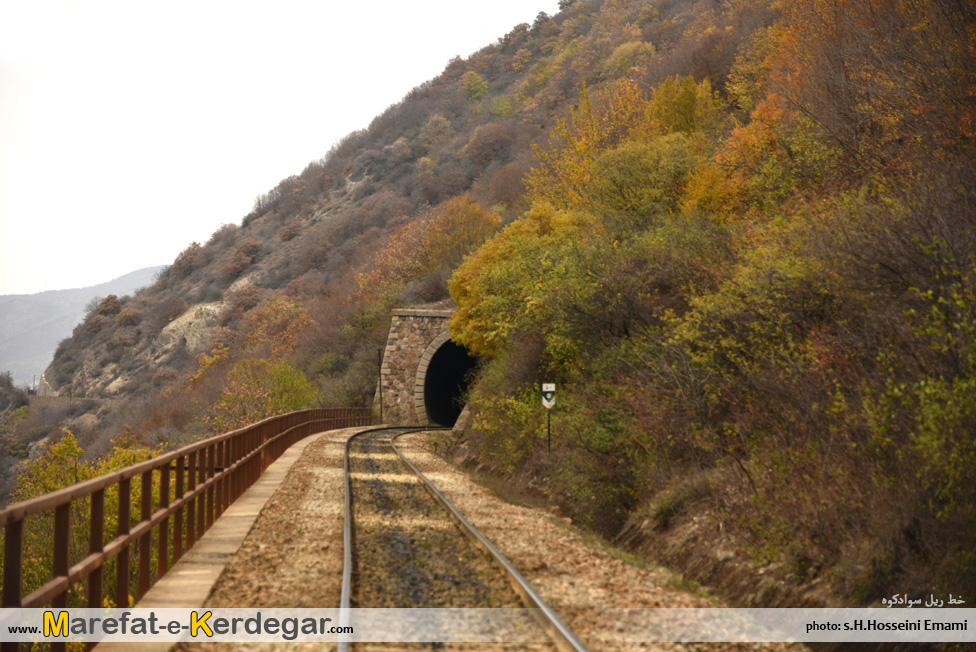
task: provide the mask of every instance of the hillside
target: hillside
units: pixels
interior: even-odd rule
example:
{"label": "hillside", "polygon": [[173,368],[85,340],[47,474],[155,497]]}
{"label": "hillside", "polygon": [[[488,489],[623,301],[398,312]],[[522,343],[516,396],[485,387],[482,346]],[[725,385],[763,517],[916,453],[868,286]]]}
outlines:
{"label": "hillside", "polygon": [[[548,131],[585,84],[598,85],[639,73],[650,85],[689,68],[715,67],[716,85],[724,79],[739,41],[762,23],[767,10],[751,2],[726,14],[703,11],[704,3],[666,2],[650,12],[640,1],[601,7],[602,3],[576,3],[553,18],[540,13],[532,25],[523,24],[466,60],[453,59],[440,76],[417,88],[361,131],[350,134],[321,159],[256,199],[254,210],[238,225],[225,225],[205,243],[191,243],[154,285],[125,303],[100,309],[61,346],[46,378],[64,394],[129,397],[129,425],[154,438],[155,428],[208,428],[204,409],[218,400],[227,374],[243,356],[247,341],[286,326],[273,315],[288,313],[293,330],[285,346],[265,351],[269,359],[302,359],[301,369],[320,389],[320,400],[330,404],[369,404],[376,380],[373,362],[393,305],[434,302],[448,297],[447,279],[465,255],[503,223],[511,222],[527,207],[523,178],[533,163],[533,147],[546,141]],[[182,392],[160,393],[164,389],[193,384],[193,407]],[[705,34],[709,25],[719,25],[728,35],[718,40]],[[433,253],[421,261],[415,249],[423,243]],[[107,425],[106,436],[123,423]]]}
{"label": "hillside", "polygon": [[103,298],[109,294],[126,295],[151,284],[162,267],[150,267],[135,271],[104,283],[89,287],[50,291],[24,295],[0,295],[0,369],[10,372],[15,383],[26,386],[39,378],[42,372],[51,361],[59,342],[71,335],[72,329],[85,318],[87,305],[96,298]]}
{"label": "hillside", "polygon": [[[578,523],[721,589],[732,602],[751,605],[872,604],[893,593],[971,595],[976,584],[976,486],[971,470],[976,462],[976,169],[976,10],[949,0],[850,2],[843,0],[692,0],[567,2],[556,17],[541,14],[465,60],[459,59],[299,173],[262,195],[240,225],[224,225],[207,243],[191,243],[152,286],[127,300],[105,300],[61,346],[45,376],[64,393],[124,397],[126,409],[101,413],[84,440],[93,452],[124,441],[153,445],[202,436],[298,406],[370,405],[392,307],[453,300],[452,336],[482,359],[454,446],[458,459],[489,471],[505,485],[557,504]],[[558,383],[553,454],[547,455],[539,382]]]}

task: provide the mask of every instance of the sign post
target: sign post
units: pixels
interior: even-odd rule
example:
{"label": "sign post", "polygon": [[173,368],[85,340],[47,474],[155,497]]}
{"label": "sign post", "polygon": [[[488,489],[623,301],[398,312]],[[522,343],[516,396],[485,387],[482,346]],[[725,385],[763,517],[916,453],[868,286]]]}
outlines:
{"label": "sign post", "polygon": [[378,349],[378,369],[379,379],[378,383],[379,405],[379,423],[383,424],[383,401],[382,382],[383,384],[382,371],[383,349]]}
{"label": "sign post", "polygon": [[547,455],[551,453],[551,409],[555,404],[555,389],[556,387],[554,383],[543,383],[542,388],[542,403],[547,411]]}

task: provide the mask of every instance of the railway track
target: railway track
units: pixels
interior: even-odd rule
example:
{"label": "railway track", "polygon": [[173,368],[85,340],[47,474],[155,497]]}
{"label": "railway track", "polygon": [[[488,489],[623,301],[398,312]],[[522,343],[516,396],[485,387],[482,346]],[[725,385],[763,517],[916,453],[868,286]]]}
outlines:
{"label": "railway track", "polygon": [[[385,428],[367,429],[347,440],[344,465],[345,481],[344,561],[341,608],[529,608],[551,645],[548,649],[580,652],[587,649],[499,551],[458,512],[444,496],[395,446],[397,436],[432,428]],[[339,651],[349,650],[349,643],[340,641]]]}

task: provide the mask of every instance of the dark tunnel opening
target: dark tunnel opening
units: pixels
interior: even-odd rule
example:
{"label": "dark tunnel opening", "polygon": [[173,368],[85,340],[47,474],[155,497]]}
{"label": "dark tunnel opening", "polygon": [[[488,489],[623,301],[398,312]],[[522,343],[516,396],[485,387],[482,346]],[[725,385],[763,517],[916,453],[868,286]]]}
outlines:
{"label": "dark tunnel opening", "polygon": [[449,426],[454,425],[463,408],[463,398],[471,379],[471,373],[478,362],[464,347],[448,341],[433,354],[427,369],[424,382],[424,399],[428,420],[432,425]]}

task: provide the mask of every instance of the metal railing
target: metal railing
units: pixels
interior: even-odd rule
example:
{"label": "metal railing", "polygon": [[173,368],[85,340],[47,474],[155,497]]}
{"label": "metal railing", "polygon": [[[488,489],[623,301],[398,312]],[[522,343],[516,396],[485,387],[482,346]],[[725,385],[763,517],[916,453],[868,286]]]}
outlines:
{"label": "metal railing", "polygon": [[[130,548],[136,548],[138,576],[135,600],[140,599],[152,584],[152,552],[156,551],[156,581],[183,556],[226,509],[292,444],[316,432],[371,424],[370,408],[321,408],[275,416],[240,429],[209,438],[126,468],[47,494],[0,509],[0,525],[4,530],[2,607],[67,607],[69,587],[87,579],[86,607],[102,607],[103,597],[103,568],[110,559],[116,559],[115,605],[128,607],[130,594]],[[53,513],[53,548],[51,580],[23,596],[23,565],[25,518]],[[71,525],[72,504],[81,501],[89,503],[88,555],[71,565],[72,530]],[[118,488],[116,537],[106,543],[106,489]],[[140,520],[132,523],[132,481],[140,482]],[[17,643],[3,642],[0,651],[17,650]],[[63,649],[64,643],[52,643],[52,650]],[[158,493],[154,504],[153,488],[158,481]]]}

